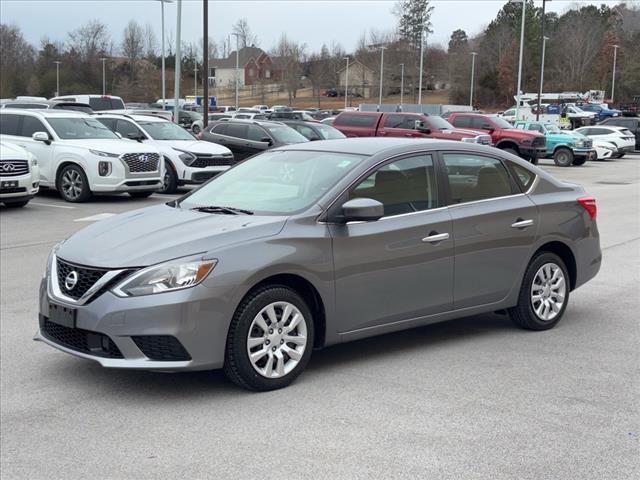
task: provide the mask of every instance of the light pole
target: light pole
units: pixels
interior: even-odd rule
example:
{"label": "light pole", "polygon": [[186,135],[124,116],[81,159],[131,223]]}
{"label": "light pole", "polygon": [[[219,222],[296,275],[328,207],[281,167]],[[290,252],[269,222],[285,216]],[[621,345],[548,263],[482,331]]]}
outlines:
{"label": "light pole", "polygon": [[60,61],[54,61],[54,63],[56,66],[56,97],[60,95],[59,73],[59,68],[62,62]]}
{"label": "light pole", "polygon": [[239,105],[239,33],[232,33],[236,38],[236,55],[235,78],[235,107],[237,112]]}
{"label": "light pole", "polygon": [[209,107],[210,102],[209,99],[209,72],[208,29],[208,0],[203,0],[203,97],[202,101],[203,109],[203,127],[207,127],[208,123]]}
{"label": "light pole", "polygon": [[175,123],[179,123],[179,104],[180,86],[181,64],[181,50],[180,46],[181,40],[181,20],[182,0],[177,0],[177,12],[176,35],[175,69],[174,102],[173,118]]}
{"label": "light pole", "polygon": [[378,111],[380,111],[381,110],[382,100],[383,84],[384,64],[384,50],[388,47],[384,46],[380,46],[381,56],[380,75],[379,94],[379,98]]}
{"label": "light pole", "polygon": [[161,51],[162,59],[161,57],[162,93],[162,109],[165,110],[166,108],[166,94],[165,61],[165,38],[164,3],[173,3],[173,0],[159,0],[161,4]]}
{"label": "light pole", "polygon": [[423,68],[424,46],[424,30],[422,30],[420,40],[420,51],[419,74],[419,81],[418,100],[418,104],[422,104],[422,86]]}
{"label": "light pole", "polygon": [[544,62],[545,48],[546,48],[545,44],[548,37],[545,37],[545,27],[546,21],[545,12],[546,2],[552,0],[542,0],[543,2],[542,6],[541,27],[541,35],[542,39],[541,52],[541,61],[540,82],[538,95],[537,102],[536,121],[538,122],[541,108],[541,98],[543,87]]}
{"label": "light pole", "polygon": [[198,71],[197,62],[196,60],[194,67],[194,100],[197,104],[197,73]]}
{"label": "light pole", "polygon": [[617,51],[619,47],[619,45],[613,45],[614,51],[613,67],[612,82],[611,103],[613,104],[614,100],[615,86],[616,66],[617,56]]}
{"label": "light pole", "polygon": [[474,85],[475,63],[475,58],[478,54],[475,52],[471,52],[472,58],[471,80],[470,89],[470,100],[469,104],[472,109],[473,109],[473,103]]}
{"label": "light pole", "polygon": [[518,120],[518,117],[521,99],[521,83],[522,75],[523,53],[524,40],[525,24],[526,4],[526,0],[510,0],[511,3],[522,3],[522,10],[521,29],[520,38],[519,61],[518,73],[517,88],[517,95],[516,116],[516,120]]}
{"label": "light pole", "polygon": [[348,83],[349,77],[348,79],[349,71],[349,58],[348,56],[343,58],[346,60],[345,83],[345,110],[347,109],[348,101]]}
{"label": "light pole", "polygon": [[402,108],[403,103],[404,83],[404,67],[405,67],[404,63],[402,63],[400,64],[401,70],[401,80],[400,99],[400,105]]}
{"label": "light pole", "polygon": [[105,63],[107,59],[107,58],[104,57],[100,58],[100,59],[102,63],[102,95],[105,96],[106,94],[106,82],[105,67]]}

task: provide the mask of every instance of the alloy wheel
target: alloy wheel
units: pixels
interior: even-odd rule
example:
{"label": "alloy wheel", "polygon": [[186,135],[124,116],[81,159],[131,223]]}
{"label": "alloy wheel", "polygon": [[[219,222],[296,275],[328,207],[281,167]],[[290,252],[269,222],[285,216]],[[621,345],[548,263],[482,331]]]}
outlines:
{"label": "alloy wheel", "polygon": [[250,326],[247,341],[247,351],[251,365],[262,376],[268,378],[281,378],[290,373],[300,362],[307,347],[307,328],[305,320],[299,309],[294,305],[288,302],[274,302],[263,308],[254,318]]}
{"label": "alloy wheel", "polygon": [[531,303],[533,310],[538,318],[545,321],[551,321],[561,312],[564,304],[566,293],[566,284],[564,272],[561,267],[554,263],[546,263],[539,268],[535,275],[531,288]]}
{"label": "alloy wheel", "polygon": [[82,177],[78,171],[74,169],[68,169],[63,175],[61,181],[61,187],[63,192],[66,198],[73,200],[77,199],[82,193],[84,186]]}

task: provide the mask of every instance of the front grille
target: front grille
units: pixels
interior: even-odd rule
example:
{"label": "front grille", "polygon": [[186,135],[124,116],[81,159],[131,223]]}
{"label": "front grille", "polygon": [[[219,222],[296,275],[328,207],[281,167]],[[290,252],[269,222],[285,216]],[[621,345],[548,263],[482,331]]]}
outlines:
{"label": "front grille", "polygon": [[0,160],[0,177],[7,177],[24,175],[29,172],[29,164],[27,160]]}
{"label": "front grille", "polygon": [[190,166],[197,168],[203,168],[213,166],[231,166],[234,162],[233,156],[223,157],[225,156],[209,156],[205,155],[197,154],[195,159]]}
{"label": "front grille", "polygon": [[191,360],[191,357],[176,337],[165,335],[155,335],[153,336],[133,336],[131,337],[134,342],[143,353],[147,357],[152,360],[163,361],[186,361]]}
{"label": "front grille", "polygon": [[119,349],[109,337],[103,334],[77,328],[72,328],[60,325],[50,321],[45,316],[41,321],[41,333],[48,339],[69,349],[92,355],[109,358],[124,358]]}
{"label": "front grille", "polygon": [[487,135],[479,135],[477,138],[479,144],[486,145],[491,145],[492,140],[491,136]]}
{"label": "front grille", "polygon": [[[82,297],[107,271],[103,269],[95,269],[77,266],[66,262],[58,258],[57,261],[57,278],[60,291],[65,295],[76,300]],[[75,271],[78,277],[75,284],[70,290],[65,284],[68,276]]]}
{"label": "front grille", "polygon": [[25,187],[10,187],[8,188],[1,188],[0,190],[0,194],[22,193],[27,191]]}
{"label": "front grille", "polygon": [[151,180],[149,181],[128,181],[124,183],[126,184],[124,185],[133,187],[142,186],[149,186],[158,185],[161,183],[160,180]]}
{"label": "front grille", "polygon": [[535,147],[546,147],[546,138],[542,136],[543,137],[537,137],[533,139],[532,145]]}
{"label": "front grille", "polygon": [[584,148],[591,148],[593,145],[593,141],[589,139],[590,140],[584,140],[583,143]]}
{"label": "front grille", "polygon": [[155,153],[131,153],[122,155],[122,159],[127,165],[131,173],[145,172],[153,172],[158,170],[159,160],[159,155]]}

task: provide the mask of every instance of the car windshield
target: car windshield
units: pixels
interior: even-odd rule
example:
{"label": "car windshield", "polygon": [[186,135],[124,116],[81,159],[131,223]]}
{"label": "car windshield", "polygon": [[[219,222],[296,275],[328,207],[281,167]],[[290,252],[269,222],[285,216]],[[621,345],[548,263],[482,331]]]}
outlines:
{"label": "car windshield", "polygon": [[342,139],[347,137],[344,134],[338,130],[328,125],[318,123],[320,124],[314,124],[314,128],[318,131],[321,137],[326,140],[337,139]]}
{"label": "car windshield", "polygon": [[46,119],[60,139],[115,139],[119,138],[117,135],[101,123],[93,118],[71,117],[51,117]]}
{"label": "car windshield", "polygon": [[293,143],[301,143],[306,142],[309,140],[295,130],[287,126],[264,126],[269,132],[278,142],[290,144]]}
{"label": "car windshield", "polygon": [[149,122],[142,121],[138,124],[155,140],[194,140],[193,136],[183,128],[169,121]]}
{"label": "car windshield", "polygon": [[351,170],[366,158],[366,156],[331,152],[303,151],[268,151],[243,162],[223,174],[218,176],[180,202],[179,206],[184,209],[206,206],[230,207],[265,214],[288,214],[308,208],[317,201]]}
{"label": "car windshield", "polygon": [[456,128],[446,120],[441,117],[435,115],[427,116],[428,120],[428,123],[432,129],[443,130],[453,129]]}
{"label": "car windshield", "polygon": [[545,127],[546,131],[549,133],[555,134],[562,133],[560,129],[556,125],[552,124],[546,124]]}

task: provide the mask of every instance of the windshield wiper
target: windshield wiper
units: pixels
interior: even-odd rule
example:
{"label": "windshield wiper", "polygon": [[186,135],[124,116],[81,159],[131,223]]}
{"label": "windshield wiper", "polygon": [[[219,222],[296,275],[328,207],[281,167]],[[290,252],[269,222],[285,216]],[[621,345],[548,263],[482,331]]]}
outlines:
{"label": "windshield wiper", "polygon": [[193,210],[208,213],[218,213],[232,215],[236,215],[240,213],[248,215],[252,215],[255,213],[249,210],[248,210],[231,207],[219,206],[201,206],[197,207],[194,207],[189,210]]}

